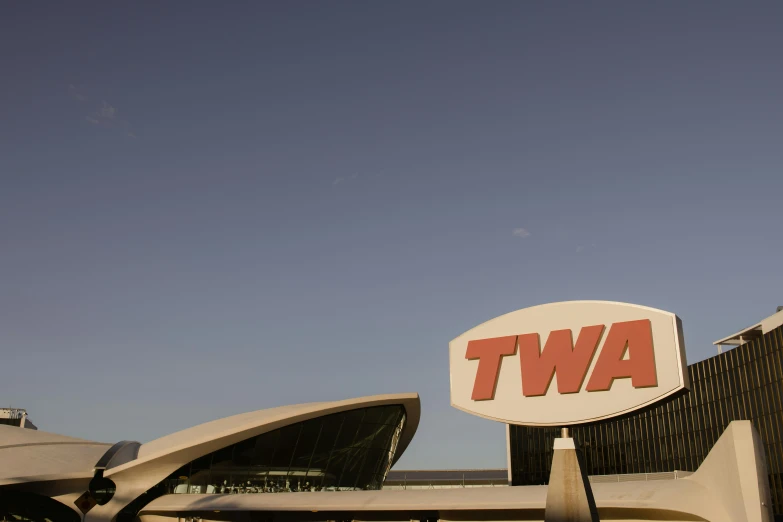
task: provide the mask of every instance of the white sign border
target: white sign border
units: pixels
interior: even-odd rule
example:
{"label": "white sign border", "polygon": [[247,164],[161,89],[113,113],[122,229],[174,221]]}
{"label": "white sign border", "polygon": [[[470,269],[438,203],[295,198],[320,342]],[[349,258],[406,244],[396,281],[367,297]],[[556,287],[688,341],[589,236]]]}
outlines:
{"label": "white sign border", "polygon": [[[690,380],[687,368],[687,362],[684,345],[683,331],[681,319],[674,313],[642,305],[615,301],[589,300],[574,300],[542,304],[513,311],[487,320],[477,325],[454,338],[449,344],[449,381],[450,403],[452,407],[469,414],[505,424],[535,427],[555,427],[576,426],[596,423],[607,420],[625,416],[638,411],[651,407],[655,404],[662,403],[669,397],[675,396],[690,390]],[[510,422],[506,419],[502,419],[479,413],[456,405],[453,401],[453,382],[451,372],[451,352],[450,348],[451,342],[488,322],[508,315],[535,308],[540,308],[565,304],[601,304],[618,305],[628,307],[633,307],[657,313],[662,313],[670,316],[673,323],[673,330],[675,334],[674,342],[677,348],[678,355],[677,359],[678,371],[680,378],[680,386],[663,394],[636,406],[617,412],[601,416],[571,422],[567,424],[559,423],[526,423]]]}

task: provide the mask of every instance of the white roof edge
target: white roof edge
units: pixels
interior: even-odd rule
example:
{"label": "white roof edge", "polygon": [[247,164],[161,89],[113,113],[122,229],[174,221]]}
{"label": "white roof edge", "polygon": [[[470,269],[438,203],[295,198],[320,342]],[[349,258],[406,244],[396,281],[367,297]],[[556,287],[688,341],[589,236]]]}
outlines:
{"label": "white roof edge", "polygon": [[740,338],[755,330],[761,330],[762,335],[783,325],[783,310],[780,311],[762,320],[758,323],[752,326],[743,329],[731,335],[713,342],[713,345],[731,344],[733,345],[744,344],[745,340],[741,341]]}
{"label": "white roof edge", "polygon": [[737,345],[742,344],[746,341],[742,341],[739,339],[754,330],[760,329],[762,325],[760,323],[755,325],[748,327],[735,333],[731,335],[713,342],[713,345],[721,345],[726,344]]}
{"label": "white roof edge", "polygon": [[41,430],[23,429],[17,426],[0,425],[0,449],[11,446],[35,444],[39,445],[56,444],[78,444],[101,445],[111,446],[111,443],[102,442],[78,438],[54,433]]}

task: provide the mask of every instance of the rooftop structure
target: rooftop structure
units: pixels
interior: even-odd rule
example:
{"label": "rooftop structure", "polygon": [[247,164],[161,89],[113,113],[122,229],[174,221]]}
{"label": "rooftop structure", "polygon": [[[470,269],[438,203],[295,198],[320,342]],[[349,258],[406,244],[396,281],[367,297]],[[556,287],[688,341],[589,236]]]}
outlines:
{"label": "rooftop structure", "polygon": [[777,307],[777,312],[770,316],[751,326],[745,328],[733,334],[718,340],[712,343],[721,350],[722,346],[739,346],[759,338],[771,331],[783,325],[783,307]]}
{"label": "rooftop structure", "polygon": [[21,427],[36,430],[37,428],[29,419],[25,409],[8,407],[10,408],[0,408],[0,425],[5,425]]}

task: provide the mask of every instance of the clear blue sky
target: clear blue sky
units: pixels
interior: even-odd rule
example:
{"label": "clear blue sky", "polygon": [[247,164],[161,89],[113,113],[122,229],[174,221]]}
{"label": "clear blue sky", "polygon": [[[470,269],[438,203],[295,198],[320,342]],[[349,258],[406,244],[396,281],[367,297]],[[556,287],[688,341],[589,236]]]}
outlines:
{"label": "clear blue sky", "polygon": [[688,358],[692,363],[714,353],[711,342],[774,312],[783,302],[783,169],[783,2],[448,2],[260,2],[8,3],[0,11],[0,404],[27,408],[41,429],[105,441],[147,440],[214,418],[277,405],[418,390],[424,414],[417,436],[399,468],[505,466],[504,427],[449,407],[447,341],[466,330],[501,313],[549,301],[605,298],[672,310],[684,320]]}

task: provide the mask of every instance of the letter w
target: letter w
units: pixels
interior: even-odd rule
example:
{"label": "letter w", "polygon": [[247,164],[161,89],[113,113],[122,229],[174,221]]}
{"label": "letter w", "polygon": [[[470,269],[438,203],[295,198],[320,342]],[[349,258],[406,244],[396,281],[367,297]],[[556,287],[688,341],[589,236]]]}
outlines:
{"label": "letter w", "polygon": [[573,346],[571,330],[558,330],[550,332],[543,351],[540,351],[540,342],[538,333],[526,334],[518,336],[523,396],[545,396],[556,372],[558,393],[575,393],[579,392],[594,355],[604,329],[604,325],[582,327],[575,346]]}

